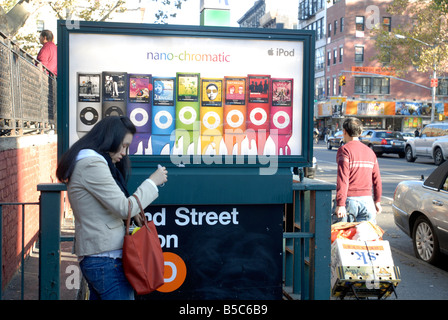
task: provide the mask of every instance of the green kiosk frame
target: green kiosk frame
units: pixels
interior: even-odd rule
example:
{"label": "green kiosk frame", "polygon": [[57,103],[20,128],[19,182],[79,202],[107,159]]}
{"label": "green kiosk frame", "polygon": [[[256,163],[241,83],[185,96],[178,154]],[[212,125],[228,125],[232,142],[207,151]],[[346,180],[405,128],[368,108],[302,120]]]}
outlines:
{"label": "green kiosk frame", "polygon": [[58,80],[58,156],[103,117],[120,114],[129,116],[138,129],[129,151],[133,170],[128,186],[131,192],[161,164],[169,170],[168,182],[159,189],[159,198],[144,211],[156,224],[165,254],[166,265],[165,286],[143,299],[282,299],[283,214],[286,203],[291,203],[293,196],[292,167],[312,166],[313,91],[314,77],[314,32],[303,30],[263,29],[94,22],[69,22],[60,20],[58,24],[58,60],[60,64]]}

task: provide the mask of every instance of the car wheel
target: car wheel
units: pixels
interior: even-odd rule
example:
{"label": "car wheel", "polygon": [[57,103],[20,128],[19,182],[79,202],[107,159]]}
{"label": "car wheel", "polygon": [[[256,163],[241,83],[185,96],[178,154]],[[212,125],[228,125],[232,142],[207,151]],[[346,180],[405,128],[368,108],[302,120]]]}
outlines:
{"label": "car wheel", "polygon": [[438,166],[444,162],[444,159],[443,154],[440,148],[436,148],[434,151],[433,158],[434,156],[434,164]]}
{"label": "car wheel", "polygon": [[329,150],[333,149],[332,148],[330,141],[327,141],[327,149]]}
{"label": "car wheel", "polygon": [[405,150],[405,157],[408,162],[415,162],[416,158],[414,156],[413,158],[412,149],[410,146],[407,146]]}
{"label": "car wheel", "polygon": [[440,256],[440,252],[439,247],[438,240],[433,227],[429,220],[425,216],[420,216],[416,221],[413,230],[412,238],[413,242],[414,252],[417,257],[422,260],[431,264],[436,264]]}

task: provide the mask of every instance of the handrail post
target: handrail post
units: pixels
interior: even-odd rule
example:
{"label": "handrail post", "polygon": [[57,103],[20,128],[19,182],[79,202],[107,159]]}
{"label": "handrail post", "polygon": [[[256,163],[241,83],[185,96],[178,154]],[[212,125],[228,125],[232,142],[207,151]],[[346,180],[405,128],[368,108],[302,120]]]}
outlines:
{"label": "handrail post", "polygon": [[[336,186],[319,180],[303,178],[302,181],[293,183],[294,198],[293,201],[293,227],[284,234],[288,248],[285,251],[285,286],[292,286],[291,294],[299,296],[303,300],[329,300],[331,291],[331,221],[332,191],[336,189]],[[308,243],[305,247],[305,239],[309,239]],[[304,261],[308,258],[308,264]],[[286,221],[292,220],[287,218]]]}
{"label": "handrail post", "polygon": [[315,202],[316,206],[315,217],[315,228],[314,233],[316,234],[314,252],[314,269],[319,271],[319,275],[314,278],[313,288],[314,290],[313,299],[318,300],[328,300],[330,297],[331,285],[330,287],[331,279],[331,211],[332,201],[331,186],[329,186],[328,190],[322,190],[316,191]]}
{"label": "handrail post", "polygon": [[60,239],[61,211],[62,205],[61,196],[61,192],[66,190],[66,185],[62,183],[53,183],[49,184],[38,184],[37,190],[41,192],[40,199],[40,214],[39,221],[40,225],[39,240],[39,300],[59,300],[60,296]]}

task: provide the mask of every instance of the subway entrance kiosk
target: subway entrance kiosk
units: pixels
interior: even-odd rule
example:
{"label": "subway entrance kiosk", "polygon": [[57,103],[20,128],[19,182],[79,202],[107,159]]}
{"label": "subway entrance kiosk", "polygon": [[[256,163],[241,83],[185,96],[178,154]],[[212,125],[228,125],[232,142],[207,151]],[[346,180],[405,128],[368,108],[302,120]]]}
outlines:
{"label": "subway entrance kiosk", "polygon": [[311,131],[313,122],[314,32],[299,30],[265,29],[88,22],[58,21],[58,38],[60,69],[58,88],[58,151],[60,155],[105,116],[127,115],[138,129],[129,151],[133,168],[128,188],[131,192],[161,164],[169,170],[168,182],[159,188],[159,198],[144,211],[156,223],[165,257],[165,285],[143,299],[282,299],[283,218],[286,204],[293,202],[291,167],[310,166],[312,157]]}

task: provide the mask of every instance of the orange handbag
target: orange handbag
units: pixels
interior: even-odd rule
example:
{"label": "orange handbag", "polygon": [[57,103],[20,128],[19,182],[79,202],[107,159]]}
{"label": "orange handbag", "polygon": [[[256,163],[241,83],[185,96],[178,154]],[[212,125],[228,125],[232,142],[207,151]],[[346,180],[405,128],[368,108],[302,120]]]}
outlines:
{"label": "orange handbag", "polygon": [[131,217],[131,202],[129,199],[129,204],[128,217],[126,223],[126,231],[123,246],[123,254],[122,259],[124,272],[126,277],[138,295],[142,295],[147,294],[155,290],[164,284],[164,258],[157,231],[153,221],[147,221],[141,204],[137,196],[133,195],[137,201],[140,209],[140,216],[145,224],[132,235],[129,234],[129,230]]}

